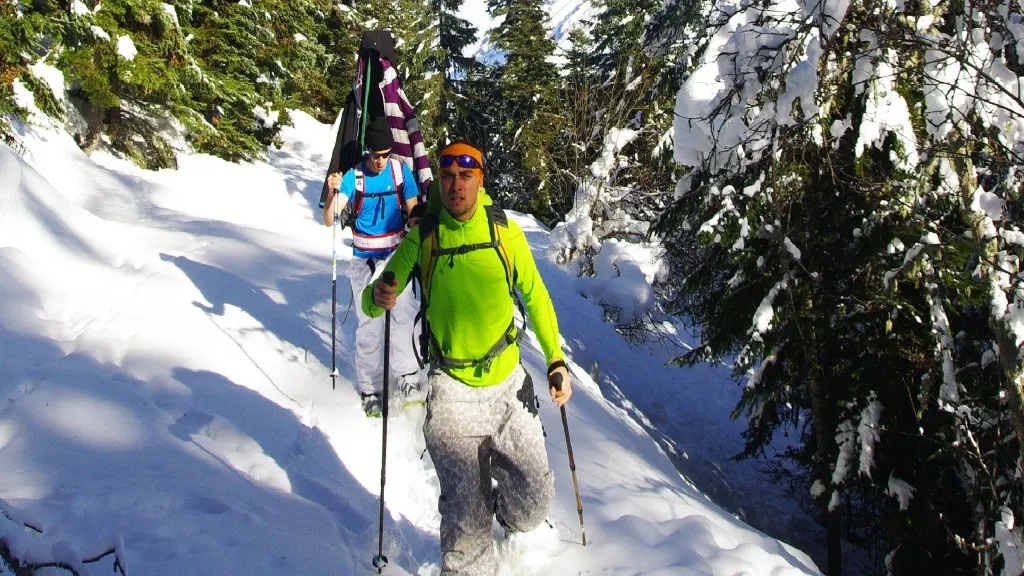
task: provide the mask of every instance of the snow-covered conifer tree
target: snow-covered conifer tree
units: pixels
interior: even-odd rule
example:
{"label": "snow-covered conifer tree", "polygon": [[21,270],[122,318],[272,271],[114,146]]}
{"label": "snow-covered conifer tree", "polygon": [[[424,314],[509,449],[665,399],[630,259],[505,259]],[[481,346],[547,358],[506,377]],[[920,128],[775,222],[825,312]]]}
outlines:
{"label": "snow-covered conifer tree", "polygon": [[686,273],[686,312],[702,323],[702,345],[687,361],[736,355],[735,371],[747,386],[738,413],[749,415],[747,454],[761,454],[780,430],[798,430],[802,443],[787,453],[800,467],[805,488],[817,502],[828,534],[829,574],[839,574],[844,542],[865,548],[879,569],[894,573],[1018,573],[1021,507],[1021,321],[1019,181],[1021,124],[1021,6],[1017,3],[776,0],[764,3],[717,1],[708,20],[707,39],[676,102],[675,160],[689,169],[660,225],[670,247],[703,244]]}

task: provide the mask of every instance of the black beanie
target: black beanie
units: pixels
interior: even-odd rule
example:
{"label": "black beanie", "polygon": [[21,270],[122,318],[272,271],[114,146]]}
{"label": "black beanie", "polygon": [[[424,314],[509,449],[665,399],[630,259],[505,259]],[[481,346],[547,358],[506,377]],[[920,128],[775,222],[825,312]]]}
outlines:
{"label": "black beanie", "polygon": [[391,149],[393,146],[393,138],[390,126],[389,126],[385,117],[379,117],[369,122],[366,128],[365,139],[365,149],[374,152]]}

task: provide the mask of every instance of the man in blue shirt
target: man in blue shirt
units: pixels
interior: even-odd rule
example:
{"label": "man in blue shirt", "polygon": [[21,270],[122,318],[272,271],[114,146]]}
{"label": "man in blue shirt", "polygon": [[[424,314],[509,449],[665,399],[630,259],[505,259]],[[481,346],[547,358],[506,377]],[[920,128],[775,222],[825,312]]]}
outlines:
{"label": "man in blue shirt", "polygon": [[[324,224],[329,227],[335,223],[335,201],[339,215],[349,203],[356,219],[353,228],[353,258],[349,272],[353,295],[358,295],[378,276],[407,231],[403,211],[408,215],[417,202],[418,190],[416,181],[410,169],[401,161],[390,156],[394,138],[385,117],[379,117],[367,126],[364,142],[368,153],[363,160],[345,173],[336,172],[328,176],[328,188],[332,191],[322,203]],[[361,397],[364,410],[369,417],[380,417],[382,406],[384,317],[371,318],[363,313],[361,306],[355,305],[358,322],[356,332],[356,387]],[[411,290],[406,290],[398,300],[391,316],[390,373],[395,377],[392,382],[408,400],[420,400],[419,366],[413,351],[413,326],[418,306]]]}

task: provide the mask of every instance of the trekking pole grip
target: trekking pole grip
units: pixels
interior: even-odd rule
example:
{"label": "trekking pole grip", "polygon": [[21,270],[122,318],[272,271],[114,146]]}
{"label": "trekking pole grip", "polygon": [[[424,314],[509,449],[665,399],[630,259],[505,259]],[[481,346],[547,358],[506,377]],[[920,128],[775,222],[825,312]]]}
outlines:
{"label": "trekking pole grip", "polygon": [[560,368],[567,369],[567,366],[563,360],[559,359],[551,363],[548,367],[548,380],[549,386],[554,388],[557,391],[561,391],[563,382],[563,377],[561,373],[556,371]]}
{"label": "trekking pole grip", "polygon": [[387,284],[393,286],[395,283],[395,273],[391,271],[387,271],[382,274],[382,280]]}

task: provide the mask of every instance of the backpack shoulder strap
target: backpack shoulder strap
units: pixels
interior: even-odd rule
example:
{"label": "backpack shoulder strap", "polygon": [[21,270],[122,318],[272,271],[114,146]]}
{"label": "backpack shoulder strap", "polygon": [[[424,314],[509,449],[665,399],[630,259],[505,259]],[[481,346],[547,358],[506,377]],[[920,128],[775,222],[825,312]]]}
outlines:
{"label": "backpack shoulder strap", "polygon": [[524,323],[521,328],[515,326],[515,319],[514,314],[509,330],[514,330],[514,334],[506,331],[506,337],[508,344],[512,344],[513,340],[517,343],[525,331],[527,318],[525,306],[515,289],[518,279],[517,271],[514,266],[514,260],[509,253],[512,248],[507,246],[501,241],[502,229],[509,230],[507,214],[504,210],[493,205],[487,205],[486,210],[492,237],[492,242],[505,271],[505,276],[509,291],[509,296],[519,311]]}
{"label": "backpack shoulder strap", "polygon": [[395,197],[398,204],[399,210],[403,209],[401,189],[404,180],[401,161],[393,157],[389,158],[389,164],[391,169],[392,179],[395,192]]}
{"label": "backpack shoulder strap", "polygon": [[420,257],[419,261],[420,269],[421,298],[424,305],[429,304],[429,296],[432,277],[438,256],[439,240],[438,236],[439,218],[438,214],[427,214],[420,221],[418,225],[420,237]]}
{"label": "backpack shoulder strap", "polygon": [[365,177],[364,166],[362,162],[360,162],[353,167],[355,179],[355,196],[353,204],[353,213],[358,215],[361,210],[363,200],[365,193]]}
{"label": "backpack shoulder strap", "polygon": [[509,227],[507,215],[504,210],[492,204],[485,206],[485,211],[487,215],[488,219],[492,226],[497,225],[507,228]]}
{"label": "backpack shoulder strap", "polygon": [[509,256],[507,249],[502,245],[500,228],[508,229],[508,221],[507,216],[503,210],[492,205],[485,206],[491,240],[490,244],[477,244],[442,250],[439,243],[439,214],[426,214],[418,224],[421,242],[420,266],[421,272],[422,297],[429,298],[430,286],[432,277],[438,257],[443,253],[461,253],[479,249],[493,248],[502,264],[510,294],[514,292],[514,287],[517,280],[515,271],[512,265],[513,260]]}
{"label": "backpack shoulder strap", "polygon": [[485,207],[486,214],[488,219],[492,243],[505,270],[506,279],[509,289],[510,294],[514,294],[514,288],[517,280],[516,273],[512,265],[513,260],[510,258],[507,250],[501,241],[501,235],[500,228],[508,229],[508,220],[507,215],[504,210],[492,204]]}
{"label": "backpack shoulder strap", "polygon": [[361,162],[353,167],[355,178],[355,190],[357,194],[363,194],[365,191],[365,172],[363,163]]}
{"label": "backpack shoulder strap", "polygon": [[422,217],[418,225],[420,231],[421,241],[426,239],[427,236],[432,236],[439,226],[439,215],[435,213],[428,213]]}
{"label": "backpack shoulder strap", "polygon": [[391,157],[389,161],[391,165],[393,181],[397,190],[404,183],[403,162],[397,158]]}

